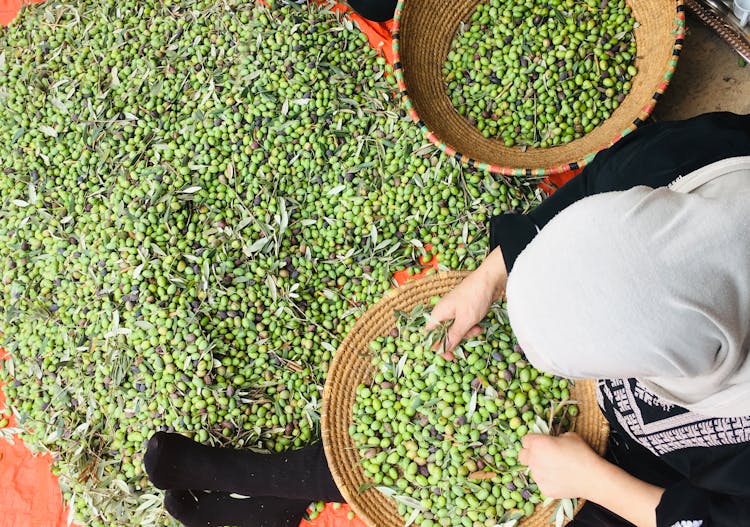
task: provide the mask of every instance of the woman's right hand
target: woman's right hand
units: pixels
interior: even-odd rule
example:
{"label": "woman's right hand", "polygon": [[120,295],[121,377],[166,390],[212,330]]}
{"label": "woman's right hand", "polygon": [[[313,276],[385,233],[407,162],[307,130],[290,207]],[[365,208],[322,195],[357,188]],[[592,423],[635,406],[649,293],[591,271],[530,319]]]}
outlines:
{"label": "woman's right hand", "polygon": [[464,338],[475,336],[481,333],[481,328],[477,325],[486,315],[491,304],[500,298],[504,291],[507,279],[507,272],[501,249],[498,247],[489,254],[482,264],[436,304],[431,313],[431,319],[426,326],[428,330],[436,327],[441,322],[454,320],[447,333],[444,355],[446,359],[452,360],[452,351]]}

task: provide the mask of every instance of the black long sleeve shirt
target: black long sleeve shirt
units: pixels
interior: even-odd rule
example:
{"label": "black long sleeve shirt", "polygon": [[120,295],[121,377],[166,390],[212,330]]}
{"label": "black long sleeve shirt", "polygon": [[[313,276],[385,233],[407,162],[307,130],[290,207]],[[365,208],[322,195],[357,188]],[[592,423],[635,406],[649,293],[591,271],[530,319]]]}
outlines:
{"label": "black long sleeve shirt", "polygon": [[[635,379],[605,379],[598,382],[598,402],[611,427],[610,458],[633,476],[666,489],[656,511],[658,527],[735,527],[750,526],[750,416],[734,418],[709,418],[668,403],[647,390]],[[598,193],[628,189],[642,184],[654,188],[667,185],[679,177],[721,159],[750,155],[750,115],[742,116],[726,113],[712,113],[684,121],[655,123],[637,130],[606,151],[601,152],[589,166],[528,214],[504,214],[490,219],[490,248],[501,247],[509,274],[516,258],[543,227],[558,213],[576,201]],[[550,268],[554,273],[554,262],[550,262]]]}

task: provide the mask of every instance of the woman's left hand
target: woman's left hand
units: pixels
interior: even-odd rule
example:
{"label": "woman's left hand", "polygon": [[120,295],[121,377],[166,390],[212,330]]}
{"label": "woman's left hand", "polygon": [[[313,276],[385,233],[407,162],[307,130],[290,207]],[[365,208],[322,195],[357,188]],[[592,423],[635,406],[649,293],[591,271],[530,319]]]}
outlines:
{"label": "woman's left hand", "polygon": [[522,441],[523,447],[519,453],[518,460],[529,467],[533,478],[544,496],[558,499],[587,497],[594,475],[599,473],[596,469],[602,463],[606,463],[578,434],[569,432],[557,437],[539,434],[527,434]]}

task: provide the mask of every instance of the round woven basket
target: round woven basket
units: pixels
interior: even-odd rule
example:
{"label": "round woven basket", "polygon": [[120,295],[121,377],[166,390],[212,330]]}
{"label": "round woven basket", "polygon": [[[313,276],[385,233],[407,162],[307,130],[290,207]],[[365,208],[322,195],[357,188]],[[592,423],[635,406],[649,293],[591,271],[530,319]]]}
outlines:
{"label": "round woven basket", "polygon": [[[396,503],[374,488],[359,492],[362,485],[370,482],[360,464],[359,453],[348,433],[349,426],[353,421],[352,410],[357,385],[372,381],[373,369],[368,343],[378,336],[386,335],[395,325],[394,310],[410,310],[418,304],[426,304],[434,295],[443,295],[455,287],[469,273],[454,271],[437,274],[411,282],[388,293],[361,317],[341,344],[330,367],[324,389],[322,416],[322,438],[329,467],[336,483],[346,501],[370,527],[403,527],[406,521],[398,514]],[[574,429],[601,455],[605,451],[609,428],[597,406],[594,381],[578,381],[571,391],[571,397],[578,402],[580,412]],[[543,507],[539,505],[533,515],[520,521],[519,527],[549,527],[554,505]]]}
{"label": "round woven basket", "polygon": [[393,29],[394,69],[402,103],[428,140],[445,153],[470,166],[494,173],[517,176],[541,176],[565,172],[579,168],[590,162],[598,151],[609,146],[638,127],[651,113],[660,95],[666,90],[677,64],[684,37],[684,0],[627,0],[640,27],[635,30],[637,49],[636,65],[638,72],[632,80],[632,88],[624,100],[606,121],[585,136],[566,144],[549,148],[529,148],[524,151],[519,147],[506,147],[502,140],[486,138],[464,118],[460,116],[452,105],[442,73],[451,42],[460,23],[467,20],[481,0],[400,0],[396,10]]}

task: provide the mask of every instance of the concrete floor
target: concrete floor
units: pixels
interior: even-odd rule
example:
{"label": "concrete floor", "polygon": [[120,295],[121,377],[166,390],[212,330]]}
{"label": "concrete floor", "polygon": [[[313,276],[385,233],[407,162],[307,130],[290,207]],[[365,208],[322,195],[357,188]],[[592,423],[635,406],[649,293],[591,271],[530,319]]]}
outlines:
{"label": "concrete floor", "polygon": [[729,111],[742,114],[750,114],[750,65],[744,65],[738,54],[713,32],[689,14],[687,20],[687,33],[681,57],[673,79],[664,95],[655,108],[653,115],[655,120],[667,120],[682,119],[713,111]]}

